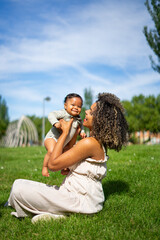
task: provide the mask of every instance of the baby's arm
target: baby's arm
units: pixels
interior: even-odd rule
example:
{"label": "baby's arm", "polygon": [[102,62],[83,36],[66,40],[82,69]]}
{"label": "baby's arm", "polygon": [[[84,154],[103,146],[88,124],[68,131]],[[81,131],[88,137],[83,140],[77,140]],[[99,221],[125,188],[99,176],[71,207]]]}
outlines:
{"label": "baby's arm", "polygon": [[62,110],[54,111],[49,113],[48,118],[49,122],[53,125],[52,126],[54,125],[56,128],[60,128],[55,126],[59,123],[59,119],[65,118],[64,117],[65,113],[63,109]]}

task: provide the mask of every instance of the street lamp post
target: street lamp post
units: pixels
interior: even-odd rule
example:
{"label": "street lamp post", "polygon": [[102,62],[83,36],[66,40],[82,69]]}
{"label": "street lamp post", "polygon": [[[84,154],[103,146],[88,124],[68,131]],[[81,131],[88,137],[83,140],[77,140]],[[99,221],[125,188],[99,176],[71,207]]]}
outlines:
{"label": "street lamp post", "polygon": [[52,99],[49,97],[47,97],[43,99],[43,111],[42,124],[42,146],[44,146],[44,142],[45,130],[45,101],[49,101]]}

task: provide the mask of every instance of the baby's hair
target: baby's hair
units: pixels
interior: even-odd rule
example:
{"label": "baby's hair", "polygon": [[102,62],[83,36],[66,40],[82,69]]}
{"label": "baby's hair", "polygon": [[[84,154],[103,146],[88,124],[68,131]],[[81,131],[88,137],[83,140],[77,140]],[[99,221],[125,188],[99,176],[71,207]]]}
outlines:
{"label": "baby's hair", "polygon": [[67,95],[64,99],[64,103],[66,103],[68,99],[70,99],[76,97],[81,99],[82,103],[83,106],[83,101],[82,97],[78,94],[74,93],[71,93]]}

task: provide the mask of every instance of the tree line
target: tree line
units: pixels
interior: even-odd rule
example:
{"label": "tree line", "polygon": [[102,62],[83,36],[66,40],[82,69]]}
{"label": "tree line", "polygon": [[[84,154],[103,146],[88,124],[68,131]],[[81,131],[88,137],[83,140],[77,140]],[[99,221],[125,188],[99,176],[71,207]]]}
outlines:
{"label": "tree line", "polygon": [[[123,105],[125,109],[125,114],[129,127],[129,133],[131,134],[137,131],[146,131],[148,130],[153,133],[157,133],[160,132],[160,93],[157,97],[153,95],[145,96],[141,94],[140,95],[132,97],[131,101],[126,100],[122,101]],[[8,108],[4,99],[0,96],[0,138],[4,135],[9,122],[8,112]],[[93,98],[93,93],[91,89],[84,89],[84,103],[82,108],[81,115],[82,119],[84,119],[86,109],[89,109],[93,102],[94,96]],[[30,116],[26,116],[28,117],[32,120],[36,127],[38,132],[39,141],[41,142],[42,130],[42,117],[38,117],[34,115]],[[46,116],[45,127],[45,135],[48,131],[52,127]],[[84,130],[87,131],[87,129]]]}
{"label": "tree line", "polygon": [[4,100],[0,94],[0,140],[5,134],[5,132],[9,123],[8,107],[7,106],[5,99]]}
{"label": "tree line", "polygon": [[[137,131],[146,131],[148,130],[153,133],[157,133],[160,132],[160,93],[157,97],[153,95],[145,96],[141,94],[137,96],[133,96],[131,100],[130,101],[126,100],[122,101],[123,105],[125,109],[125,116],[129,126],[129,131],[130,135],[131,135]],[[94,97],[91,89],[85,89],[84,92],[84,103],[82,108],[81,115],[82,120],[84,119],[85,115],[85,110],[90,108],[93,102]],[[39,139],[41,139],[42,133],[42,118],[41,118],[34,116],[28,116],[34,123],[37,129],[38,133]],[[47,133],[52,126],[46,117],[45,122],[45,134]],[[84,130],[87,131],[87,129]],[[80,139],[80,137],[77,138]]]}
{"label": "tree line", "polygon": [[132,133],[136,131],[144,131],[148,130],[153,133],[157,133],[160,132],[160,94],[156,97],[153,95],[145,96],[141,94],[137,96],[132,97],[131,101],[123,101],[123,106],[124,104],[126,118],[129,125],[129,132]]}

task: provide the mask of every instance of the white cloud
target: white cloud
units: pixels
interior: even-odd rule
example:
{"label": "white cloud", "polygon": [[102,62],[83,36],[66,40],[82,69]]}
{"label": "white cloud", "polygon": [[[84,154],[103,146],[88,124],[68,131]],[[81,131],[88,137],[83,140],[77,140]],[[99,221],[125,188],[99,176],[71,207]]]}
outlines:
{"label": "white cloud", "polygon": [[158,95],[159,93],[159,88],[155,87],[156,84],[160,84],[160,79],[159,74],[152,71],[147,71],[149,72],[144,73],[129,75],[125,82],[120,85],[116,87],[116,91],[115,94],[119,94],[121,99],[129,99],[129,101],[132,97],[133,96],[141,94],[148,95]]}
{"label": "white cloud", "polygon": [[6,96],[8,98],[14,98],[16,100],[22,101],[24,100],[28,102],[34,102],[39,101],[43,98],[42,97],[39,92],[35,90],[37,89],[33,89],[33,87],[29,81],[27,85],[27,81],[23,83],[23,81],[9,81],[5,82],[1,82],[0,85],[1,90],[1,94]]}
{"label": "white cloud", "polygon": [[45,33],[45,38],[32,39],[28,38],[17,39],[12,42],[10,46],[1,46],[0,49],[1,53],[0,60],[0,70],[2,73],[6,71],[12,73],[16,72],[47,71],[58,67],[69,66],[94,62],[104,63],[113,66],[117,66],[123,68],[127,66],[138,66],[139,68],[143,68],[147,61],[142,61],[142,58],[146,57],[149,51],[147,47],[144,43],[144,38],[142,32],[143,26],[148,19],[146,15],[143,11],[136,12],[136,5],[130,4],[131,6],[121,4],[120,2],[116,2],[116,6],[104,1],[104,3],[96,3],[79,12],[72,13],[67,19],[61,19],[61,25],[57,24],[57,20],[46,24],[42,24],[42,32]]}

